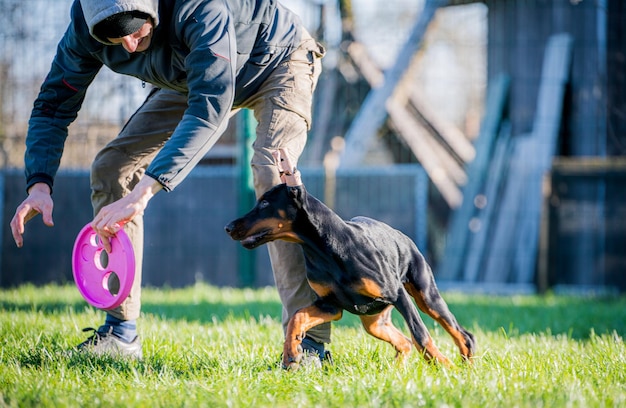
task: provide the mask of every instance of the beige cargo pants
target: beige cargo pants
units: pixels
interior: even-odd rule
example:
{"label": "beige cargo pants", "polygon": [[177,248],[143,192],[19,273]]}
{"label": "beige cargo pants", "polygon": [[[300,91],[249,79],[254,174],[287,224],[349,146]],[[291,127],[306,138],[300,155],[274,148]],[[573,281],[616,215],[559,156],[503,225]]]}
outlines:
{"label": "beige cargo pants", "polygon": [[[299,48],[292,53],[289,60],[279,65],[257,93],[241,106],[253,110],[258,123],[252,163],[255,192],[258,196],[280,182],[277,168],[270,153],[279,147],[286,150],[295,164],[304,148],[311,121],[312,97],[321,69],[321,59],[325,51],[305,32]],[[100,151],[93,162],[91,172],[92,204],[95,215],[103,207],[128,194],[144,174],[146,168],[173,132],[187,107],[187,95],[157,88],[150,94],[144,103],[129,120],[118,136]],[[276,285],[283,307],[282,321],[285,329],[289,318],[299,309],[312,303],[315,297],[306,280],[304,261],[301,248],[296,244],[278,241],[267,244]],[[107,312],[123,320],[137,319],[140,315],[143,244],[143,217],[137,217],[124,227],[132,242],[136,256],[136,277],[129,297],[117,308]],[[311,329],[308,335],[318,342],[330,343],[330,323]]]}

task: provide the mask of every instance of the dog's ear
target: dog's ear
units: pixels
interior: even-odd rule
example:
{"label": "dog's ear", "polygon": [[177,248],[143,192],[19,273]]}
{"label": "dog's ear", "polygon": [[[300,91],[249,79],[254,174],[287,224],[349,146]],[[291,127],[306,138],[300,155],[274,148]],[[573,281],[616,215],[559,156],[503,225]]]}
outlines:
{"label": "dog's ear", "polygon": [[294,198],[295,199],[300,199],[302,195],[302,192],[300,186],[288,186],[288,190],[290,197]]}
{"label": "dog's ear", "polygon": [[304,194],[303,187],[301,186],[289,186],[287,187],[289,196],[294,200],[298,208],[301,208],[303,204]]}

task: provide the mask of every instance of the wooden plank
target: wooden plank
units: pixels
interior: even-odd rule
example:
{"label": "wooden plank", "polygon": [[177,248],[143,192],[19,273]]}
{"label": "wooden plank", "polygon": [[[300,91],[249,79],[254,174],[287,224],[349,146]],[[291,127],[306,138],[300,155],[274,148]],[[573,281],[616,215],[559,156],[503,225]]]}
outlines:
{"label": "wooden plank", "polygon": [[529,135],[513,137],[513,148],[509,167],[503,192],[496,216],[495,228],[485,252],[485,263],[483,281],[487,283],[508,283],[512,270],[512,260],[514,253],[515,239],[520,223],[518,219],[524,208],[526,192],[525,183],[532,146]]}
{"label": "wooden plank", "polygon": [[379,88],[384,82],[384,74],[380,68],[376,65],[366,49],[365,45],[357,41],[353,41],[346,48],[348,54],[363,76],[372,88]]}
{"label": "wooden plank", "polygon": [[[446,121],[433,110],[429,108],[427,103],[421,98],[418,88],[415,83],[418,76],[421,61],[424,53],[416,53],[412,59],[406,72],[403,79],[398,84],[391,97],[399,101],[404,105],[411,105],[407,108],[412,112],[435,139],[436,143],[442,147],[438,151],[447,152],[446,156],[455,161],[459,166],[472,160],[475,155],[475,150],[473,145],[462,132],[458,128],[448,121]],[[449,170],[454,178],[455,165],[451,163]],[[464,185],[467,181],[462,179],[459,184]],[[444,157],[443,152],[440,156]]]}
{"label": "wooden plank", "polygon": [[[452,123],[443,119],[425,103],[419,94],[415,90],[408,95],[409,101],[418,114],[435,132],[460,159],[465,162],[469,162],[473,160],[475,156],[475,148],[463,133]],[[347,52],[350,57],[366,80],[372,88],[380,87],[384,81],[384,74],[376,65],[363,44],[355,41],[350,43],[347,47]],[[410,65],[412,66],[416,64],[417,58],[414,58]],[[463,181],[458,184],[466,184]],[[405,83],[403,87],[408,87]]]}
{"label": "wooden plank", "polygon": [[422,98],[414,87],[414,91],[410,93],[409,98],[410,102],[414,106],[418,113],[435,131],[456,155],[465,163],[471,162],[475,159],[476,153],[475,148],[462,131],[452,123],[443,119],[439,114],[429,107],[427,103]]}
{"label": "wooden plank", "polygon": [[484,185],[491,160],[496,138],[504,115],[508,99],[510,80],[507,75],[500,75],[490,83],[486,100],[486,110],[479,135],[476,141],[476,158],[468,166],[468,181],[463,190],[463,199],[460,206],[453,212],[449,227],[444,256],[439,272],[443,279],[459,279],[466,255],[469,235],[469,223],[476,210],[474,199]]}
{"label": "wooden plank", "polygon": [[322,74],[324,78],[318,82],[319,86],[316,92],[315,114],[313,117],[314,124],[312,128],[312,137],[309,138],[308,147],[305,151],[304,158],[307,162],[307,164],[312,166],[322,163],[325,152],[325,149],[329,140],[329,135],[331,135],[330,126],[332,116],[336,114],[333,108],[335,106],[333,102],[339,88],[339,74],[336,65],[326,68],[327,74]]}
{"label": "wooden plank", "polygon": [[541,203],[541,182],[543,175],[548,168],[555,152],[561,119],[563,99],[570,66],[572,41],[569,35],[561,34],[550,37],[546,48],[533,131],[526,137],[515,137],[515,146],[499,213],[485,268],[485,282],[498,282],[533,283],[539,234],[539,226]]}
{"label": "wooden plank", "polygon": [[[401,96],[394,94],[388,101],[385,107],[388,112],[391,126],[397,130],[399,136],[405,143],[424,167],[433,183],[440,192],[446,201],[452,208],[456,208],[460,202],[460,191],[457,185],[463,185],[467,183],[467,176],[464,170],[448,152],[408,110],[400,100]],[[384,79],[382,72],[375,65],[363,45],[354,41],[347,47],[349,55],[363,76],[373,88],[381,86]]]}
{"label": "wooden plank", "polygon": [[472,224],[468,238],[468,248],[463,270],[463,281],[468,282],[477,282],[482,278],[481,269],[484,263],[486,250],[489,246],[488,243],[492,236],[498,204],[498,200],[501,196],[508,169],[512,146],[511,141],[511,124],[507,122],[502,126],[493,155],[493,159],[488,171],[490,175],[482,192],[484,205],[477,212],[472,219],[467,222]]}
{"label": "wooden plank", "polygon": [[391,68],[385,73],[385,81],[380,87],[372,89],[365,98],[362,106],[348,130],[345,136],[346,146],[340,158],[340,167],[354,167],[361,164],[378,131],[387,117],[386,103],[403,77],[410,64],[413,57],[422,45],[423,38],[427,28],[434,16],[437,9],[448,4],[448,0],[426,0],[424,7]]}
{"label": "wooden plank", "polygon": [[597,178],[595,177],[610,178],[617,177],[622,178],[626,172],[626,157],[622,156],[616,156],[612,157],[555,157],[552,165],[553,173],[559,177],[563,176],[572,177],[588,177]]}
{"label": "wooden plank", "polygon": [[550,169],[553,158],[557,152],[566,86],[569,81],[573,44],[573,38],[567,34],[561,34],[550,37],[546,48],[535,118],[531,140],[532,150],[531,163],[534,167],[527,174],[526,189],[526,204],[524,211],[520,214],[523,218],[522,228],[518,237],[514,263],[515,274],[514,281],[520,283],[528,283],[533,281],[536,268],[539,234],[543,196],[542,192],[543,178]]}
{"label": "wooden plank", "polygon": [[545,294],[549,287],[550,253],[551,240],[550,231],[554,231],[558,221],[558,217],[555,210],[555,206],[550,204],[554,180],[553,176],[544,178],[544,198],[542,202],[538,250],[537,271],[537,276],[536,283],[538,293]]}
{"label": "wooden plank", "polygon": [[403,106],[393,99],[389,99],[386,107],[389,112],[392,124],[424,168],[431,180],[451,207],[455,208],[460,204],[462,197],[460,190],[445,170],[441,160],[437,154],[430,136],[426,130],[422,128],[419,123]]}

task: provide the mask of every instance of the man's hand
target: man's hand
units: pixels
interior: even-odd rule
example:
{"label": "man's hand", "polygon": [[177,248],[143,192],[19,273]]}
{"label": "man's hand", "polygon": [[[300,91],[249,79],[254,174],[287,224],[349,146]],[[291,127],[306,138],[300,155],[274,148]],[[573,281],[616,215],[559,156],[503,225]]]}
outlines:
{"label": "man's hand", "polygon": [[122,229],[125,224],[131,221],[135,216],[142,215],[149,201],[162,187],[160,183],[148,176],[144,176],[128,195],[102,208],[91,223],[92,228],[98,234],[103,245],[106,251],[110,253],[111,249],[110,238]]}
{"label": "man's hand", "polygon": [[45,225],[52,227],[54,225],[52,216],[53,206],[53,202],[50,189],[48,185],[44,183],[37,183],[30,188],[28,197],[18,206],[14,215],[10,223],[12,234],[17,247],[21,248],[23,244],[24,225],[37,214],[42,214],[42,218]]}

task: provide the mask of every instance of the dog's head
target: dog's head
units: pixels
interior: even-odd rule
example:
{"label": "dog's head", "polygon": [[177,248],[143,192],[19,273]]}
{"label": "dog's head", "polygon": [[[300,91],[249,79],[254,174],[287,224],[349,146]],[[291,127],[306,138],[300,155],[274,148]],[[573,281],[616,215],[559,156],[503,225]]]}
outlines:
{"label": "dog's head", "polygon": [[225,231],[235,240],[240,241],[245,248],[252,249],[271,241],[282,240],[298,243],[303,242],[293,229],[298,213],[302,206],[303,186],[289,186],[285,184],[281,184],[274,187],[261,196],[252,210],[243,216],[231,222],[225,227]]}

